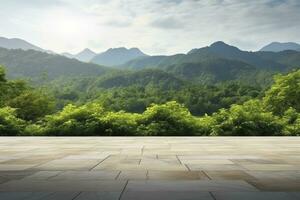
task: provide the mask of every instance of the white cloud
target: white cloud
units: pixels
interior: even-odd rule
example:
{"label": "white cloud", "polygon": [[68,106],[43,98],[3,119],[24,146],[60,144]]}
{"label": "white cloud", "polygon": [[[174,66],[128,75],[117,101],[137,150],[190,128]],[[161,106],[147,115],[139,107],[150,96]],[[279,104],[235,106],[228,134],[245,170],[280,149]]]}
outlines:
{"label": "white cloud", "polygon": [[37,0],[12,0],[8,1],[0,0],[1,5],[0,20],[0,36],[23,38],[44,48],[60,52],[64,51],[75,52],[87,47],[101,52],[107,48],[123,46],[130,47],[138,47],[150,54],[170,54],[187,51],[194,48],[208,45],[214,41],[221,40],[248,50],[255,50],[263,45],[272,41],[291,41],[300,42],[298,35],[300,28],[300,2],[296,0],[254,0],[250,1],[242,0],[108,0],[55,0],[51,1]]}

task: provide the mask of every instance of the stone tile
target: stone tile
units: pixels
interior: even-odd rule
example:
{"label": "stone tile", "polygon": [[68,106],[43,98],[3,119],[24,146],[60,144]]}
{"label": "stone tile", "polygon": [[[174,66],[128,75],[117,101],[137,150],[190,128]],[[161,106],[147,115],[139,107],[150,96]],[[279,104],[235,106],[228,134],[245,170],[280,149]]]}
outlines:
{"label": "stone tile", "polygon": [[140,164],[140,167],[143,169],[147,170],[151,170],[168,171],[188,171],[188,169],[185,165],[179,164],[169,164],[162,163],[158,164]]}
{"label": "stone tile", "polygon": [[36,166],[37,165],[23,164],[25,165],[21,164],[0,164],[0,171],[19,171],[28,170]]}
{"label": "stone tile", "polygon": [[238,170],[243,170],[244,168],[240,166],[231,164],[227,165],[223,164],[187,164],[187,167],[192,171],[202,171],[211,170],[220,171],[220,170],[224,171],[229,170],[229,171]]}
{"label": "stone tile", "polygon": [[216,165],[220,164],[224,165],[229,164],[234,164],[233,162],[227,159],[205,159],[199,160],[195,159],[193,160],[181,160],[182,163],[187,164],[191,164],[212,165]]}
{"label": "stone tile", "polygon": [[72,200],[77,196],[79,192],[63,193],[62,191],[61,193],[57,192],[54,193],[50,192],[0,192],[0,199],[7,200]]}
{"label": "stone tile", "polygon": [[109,180],[101,181],[76,181],[72,180],[66,181],[61,181],[59,180],[55,181],[25,180],[18,180],[16,181],[11,181],[4,183],[0,185],[0,191],[13,192],[13,191],[20,192],[69,192],[82,191],[86,191],[97,192],[95,191],[104,192],[119,192],[123,190],[127,181],[113,181]]}
{"label": "stone tile", "polygon": [[300,168],[300,166],[291,165],[285,164],[253,164],[249,165],[241,165],[248,170],[256,170],[273,171],[279,171],[283,170],[281,171],[290,170],[299,170]]}
{"label": "stone tile", "polygon": [[50,180],[114,180],[120,172],[118,171],[65,171],[49,179]]}
{"label": "stone tile", "polygon": [[296,200],[299,199],[292,194],[283,192],[282,192],[213,192],[213,196],[214,196],[216,200]]}
{"label": "stone tile", "polygon": [[7,200],[37,200],[42,199],[47,196],[51,195],[51,193],[47,193],[39,192],[41,193],[27,192],[0,192],[0,199]]}
{"label": "stone tile", "polygon": [[175,192],[177,191],[170,192],[158,191],[160,192],[155,191],[153,192],[125,192],[122,196],[121,200],[214,200],[211,195],[207,192]]}
{"label": "stone tile", "polygon": [[206,175],[212,179],[213,180],[251,180],[255,179],[254,177],[250,175],[246,172],[241,170],[235,170],[231,171],[227,170],[228,171],[224,170],[226,171],[204,171]]}
{"label": "stone tile", "polygon": [[164,180],[158,181],[154,181],[151,180],[147,181],[129,181],[125,191],[127,192],[130,191],[153,191],[151,192],[158,191],[176,191],[180,192],[195,191],[206,191],[204,192],[217,191],[257,191],[257,189],[251,185],[243,181],[223,181],[201,180],[193,180],[185,181],[187,180],[181,181],[162,181]]}
{"label": "stone tile", "polygon": [[102,171],[104,170],[113,171],[129,171],[127,170],[133,171],[137,171],[146,170],[143,167],[137,164],[106,164],[102,163],[96,166],[96,167],[91,170],[94,171],[100,171],[98,170]]}
{"label": "stone tile", "polygon": [[241,159],[261,159],[261,157],[260,156],[244,155],[199,155],[179,155],[178,157],[181,161],[188,160],[220,160]]}
{"label": "stone tile", "polygon": [[99,163],[99,161],[95,160],[78,160],[64,159],[61,159],[57,160],[51,161],[41,165],[34,167],[33,170],[53,170],[57,171],[66,170],[89,170],[91,169]]}
{"label": "stone tile", "polygon": [[148,179],[159,180],[195,180],[204,179],[206,178],[203,173],[202,175],[200,172],[182,171],[148,171]]}
{"label": "stone tile", "polygon": [[12,159],[1,163],[1,164],[16,165],[36,165],[44,163],[50,161],[47,159],[37,159],[39,160],[35,159]]}
{"label": "stone tile", "polygon": [[295,191],[300,191],[300,180],[284,180],[278,179],[277,181],[271,180],[265,180],[262,179],[258,180],[253,180],[247,181],[250,183],[260,190],[263,191],[286,191],[290,192],[292,191],[297,192]]}
{"label": "stone tile", "polygon": [[64,171],[40,171],[38,172],[37,172],[29,176],[26,176],[25,179],[40,180],[46,180],[52,177],[54,177],[63,172]]}
{"label": "stone tile", "polygon": [[248,171],[246,172],[257,179],[268,180],[272,181],[289,180],[300,180],[300,171]]}
{"label": "stone tile", "polygon": [[84,192],[80,194],[75,200],[106,200],[119,200],[121,193],[122,192]]}
{"label": "stone tile", "polygon": [[117,179],[120,180],[146,180],[147,178],[147,171],[143,170],[138,170],[140,171],[122,171],[119,175]]}
{"label": "stone tile", "polygon": [[35,173],[34,171],[0,171],[0,177],[8,180],[15,180],[22,179]]}
{"label": "stone tile", "polygon": [[234,163],[245,165],[258,164],[281,164],[285,161],[282,160],[272,159],[232,159],[231,161]]}
{"label": "stone tile", "polygon": [[55,192],[42,198],[41,200],[71,200],[75,199],[76,196],[78,196],[79,192]]}
{"label": "stone tile", "polygon": [[100,155],[102,154],[96,155],[86,155],[82,154],[84,155],[72,155],[64,157],[63,158],[63,159],[68,160],[97,160],[99,162],[105,159],[106,157],[107,159],[107,155]]}

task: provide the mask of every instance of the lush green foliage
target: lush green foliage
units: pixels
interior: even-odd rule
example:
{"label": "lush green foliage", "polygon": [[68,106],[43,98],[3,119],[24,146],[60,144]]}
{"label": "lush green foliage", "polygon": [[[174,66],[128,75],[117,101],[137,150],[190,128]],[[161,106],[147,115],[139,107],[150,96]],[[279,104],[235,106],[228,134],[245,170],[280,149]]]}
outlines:
{"label": "lush green foliage", "polygon": [[240,104],[250,99],[258,97],[260,95],[261,89],[257,87],[247,86],[236,83],[226,83],[222,84],[207,86],[209,85],[189,85],[176,89],[163,90],[159,87],[154,87],[150,86],[146,87],[134,86],[123,88],[116,88],[109,90],[104,90],[98,93],[97,97],[94,97],[97,102],[101,102],[105,108],[115,111],[122,110],[129,112],[134,112],[141,113],[147,109],[152,103],[161,104],[174,100],[185,105],[190,110],[193,115],[198,115],[211,114],[221,108],[229,108],[231,104]]}
{"label": "lush green foliage", "polygon": [[22,119],[17,118],[16,114],[15,109],[8,107],[2,107],[4,108],[0,108],[0,135],[5,136],[13,136],[20,135],[23,131],[25,127],[25,121],[21,120]]}
{"label": "lush green foliage", "polygon": [[0,87],[1,91],[0,96],[0,107],[8,106],[14,108],[14,112],[16,115],[18,117],[25,120],[36,120],[42,117],[55,111],[55,103],[53,99],[48,92],[44,92],[42,89],[38,90],[33,90],[35,89],[29,87],[25,82],[21,81],[7,81],[5,78],[5,73],[2,67],[0,65],[0,77],[2,77],[0,83]]}
{"label": "lush green foliage", "polygon": [[191,115],[187,108],[180,104],[174,101],[172,101],[165,104],[159,105],[151,105],[143,114],[140,122],[139,131],[145,135],[165,135],[163,136],[172,135],[184,135],[195,134],[197,130],[196,118]]}
{"label": "lush green foliage", "polygon": [[237,136],[253,136],[258,135],[267,136],[276,135],[280,135],[282,131],[282,126],[278,117],[272,114],[272,112],[265,110],[265,108],[261,106],[260,100],[251,100],[241,105],[234,105],[229,109],[222,109],[217,113],[213,114],[213,120],[215,120],[215,124],[212,129],[212,135],[232,136],[230,135]]}
{"label": "lush green foliage", "polygon": [[275,113],[278,114],[283,114],[289,107],[293,107],[298,112],[300,112],[300,70],[297,71],[284,76],[280,75],[279,75],[275,77],[275,82],[272,86],[270,90],[268,90],[264,99],[265,106],[266,106]]}
{"label": "lush green foliage", "polygon": [[[74,88],[65,89],[62,93],[56,94],[66,99],[66,103],[75,102],[79,105],[68,104],[61,110],[53,114],[54,101],[50,94],[41,89],[35,89],[28,87],[26,83],[18,81],[6,81],[5,72],[0,68],[0,103],[0,135],[25,135],[86,136],[90,135],[99,136],[169,136],[200,135],[225,136],[284,135],[295,136],[300,134],[299,92],[300,82],[299,78],[300,70],[289,74],[276,77],[274,85],[266,91],[264,97],[260,97],[260,90],[252,86],[246,86],[236,83],[225,83],[213,86],[201,85],[185,85],[175,89],[161,87],[146,84],[142,87],[135,84],[128,87],[114,87],[108,90],[102,89],[98,91],[91,89],[87,96],[81,97],[83,90],[75,92]],[[197,117],[191,114],[189,110],[201,116]],[[92,103],[80,103],[91,100],[95,101]],[[92,97],[88,95],[98,94]],[[120,111],[123,109],[128,111]]]}
{"label": "lush green foliage", "polygon": [[49,94],[45,94],[41,91],[28,90],[21,93],[21,94],[7,102],[10,107],[17,108],[16,112],[18,117],[19,117],[25,120],[35,120],[45,116],[47,114],[53,113],[55,110],[55,104],[53,98],[49,97]]}
{"label": "lush green foliage", "polygon": [[94,103],[81,106],[68,105],[60,112],[54,115],[50,115],[45,118],[44,125],[44,133],[47,135],[100,135],[104,136],[113,135],[125,136],[140,135],[140,136],[147,135],[187,135],[196,133],[197,129],[197,122],[195,117],[193,117],[185,107],[173,101],[162,105],[153,105],[146,110],[143,114],[126,113],[122,111],[118,112],[110,112],[105,110],[100,104]]}

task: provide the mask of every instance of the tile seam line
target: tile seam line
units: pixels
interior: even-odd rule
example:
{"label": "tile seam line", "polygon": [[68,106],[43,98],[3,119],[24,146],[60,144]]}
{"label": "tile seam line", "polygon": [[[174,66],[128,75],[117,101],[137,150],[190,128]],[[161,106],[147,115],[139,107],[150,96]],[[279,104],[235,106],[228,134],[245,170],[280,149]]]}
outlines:
{"label": "tile seam line", "polygon": [[129,180],[127,180],[123,189],[121,192],[119,197],[118,200],[121,200],[124,193],[129,182]]}
{"label": "tile seam line", "polygon": [[119,180],[117,179],[119,178],[121,173],[123,172],[121,171],[119,171],[119,172],[115,178],[115,180]]}
{"label": "tile seam line", "polygon": [[212,179],[204,170],[200,171],[210,180],[212,180]]}
{"label": "tile seam line", "polygon": [[108,155],[107,157],[98,163],[90,169],[87,171],[91,171],[99,165],[109,158],[111,155]]}
{"label": "tile seam line", "polygon": [[70,200],[76,200],[82,193],[83,192],[78,192],[80,193],[76,194],[77,195]]}
{"label": "tile seam line", "polygon": [[57,174],[49,177],[45,180],[51,180],[51,179],[56,177],[64,173],[66,171],[61,171]]}
{"label": "tile seam line", "polygon": [[215,196],[214,196],[212,192],[209,192],[209,193],[213,200],[217,200]]}

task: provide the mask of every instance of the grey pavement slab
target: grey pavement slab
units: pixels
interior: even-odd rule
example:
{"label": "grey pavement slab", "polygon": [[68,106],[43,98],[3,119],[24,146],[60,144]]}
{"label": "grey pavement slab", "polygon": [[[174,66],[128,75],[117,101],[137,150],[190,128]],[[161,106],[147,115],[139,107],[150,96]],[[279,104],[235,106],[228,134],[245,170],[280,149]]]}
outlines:
{"label": "grey pavement slab", "polygon": [[121,200],[214,200],[210,193],[206,192],[166,192],[158,191],[160,192],[154,191],[156,192],[125,192],[122,196]]}
{"label": "grey pavement slab", "polygon": [[158,191],[179,191],[183,192],[194,191],[247,191],[258,191],[256,188],[244,181],[224,181],[202,180],[198,180],[168,181],[164,180],[160,181],[154,181],[151,180],[147,181],[129,181],[125,191],[153,191],[151,192]]}
{"label": "grey pavement slab", "polygon": [[300,137],[1,137],[0,144],[0,199],[78,199],[200,199],[262,199],[300,199]]}
{"label": "grey pavement slab", "polygon": [[298,200],[299,198],[295,193],[277,192],[229,192],[213,192],[212,194],[215,198],[217,200]]}

